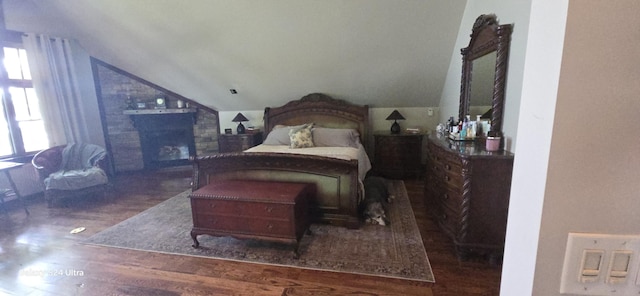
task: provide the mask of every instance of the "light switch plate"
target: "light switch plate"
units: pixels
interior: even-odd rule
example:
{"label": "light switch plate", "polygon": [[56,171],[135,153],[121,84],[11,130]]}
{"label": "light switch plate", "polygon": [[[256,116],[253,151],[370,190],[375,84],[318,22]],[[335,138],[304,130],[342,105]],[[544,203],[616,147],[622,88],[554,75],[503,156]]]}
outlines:
{"label": "light switch plate", "polygon": [[[636,285],[640,263],[638,255],[640,251],[640,235],[618,235],[583,233],[569,233],[565,254],[560,290],[560,294],[581,295],[640,295],[640,285]],[[603,256],[596,278],[585,278],[584,274],[595,274],[593,260],[593,255],[602,252]],[[614,254],[620,256],[629,255],[629,262],[626,274],[618,272],[620,268],[620,259],[612,260]],[[585,259],[590,270],[585,273]],[[614,281],[610,279],[612,274],[617,275]]]}

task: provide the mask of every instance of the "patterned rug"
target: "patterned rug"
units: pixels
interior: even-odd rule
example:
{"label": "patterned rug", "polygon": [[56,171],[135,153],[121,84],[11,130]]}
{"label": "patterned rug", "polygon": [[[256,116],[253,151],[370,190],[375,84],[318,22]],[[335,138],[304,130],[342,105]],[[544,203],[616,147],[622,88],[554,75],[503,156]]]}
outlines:
{"label": "patterned rug", "polygon": [[353,230],[335,226],[314,223],[311,227],[312,235],[305,235],[300,244],[300,259],[293,259],[291,246],[273,243],[250,240],[239,240],[229,237],[213,237],[206,235],[199,235],[200,249],[192,248],[193,241],[190,236],[192,224],[191,210],[188,195],[191,191],[186,191],[116,225],[96,234],[84,242],[88,244],[165,253],[258,263],[328,271],[352,273],[429,282],[434,282],[434,278],[406,191],[403,181],[392,181],[391,191],[397,198],[389,205],[388,216],[391,222],[390,226],[364,225],[359,229]]}

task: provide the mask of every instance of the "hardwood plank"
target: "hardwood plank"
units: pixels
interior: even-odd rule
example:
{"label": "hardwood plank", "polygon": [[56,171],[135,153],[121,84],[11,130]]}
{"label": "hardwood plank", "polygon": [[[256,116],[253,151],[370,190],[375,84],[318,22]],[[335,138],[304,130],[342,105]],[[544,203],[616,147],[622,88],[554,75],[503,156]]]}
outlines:
{"label": "hardwood plank", "polygon": [[[0,214],[0,294],[21,295],[272,295],[499,295],[500,267],[491,265],[481,260],[460,263],[453,251],[453,245],[447,237],[441,233],[426,209],[423,196],[423,181],[414,179],[404,180],[436,280],[435,284],[377,277],[246,263],[87,245],[81,243],[84,239],[190,188],[191,174],[190,166],[116,176],[114,189],[104,198],[89,198],[70,200],[60,207],[48,208],[41,195],[27,199],[31,216],[26,217],[20,204],[8,204],[9,214]],[[60,271],[68,275],[42,276],[28,276],[29,272],[34,273]],[[86,227],[85,231],[74,235],[68,232],[77,227]]]}

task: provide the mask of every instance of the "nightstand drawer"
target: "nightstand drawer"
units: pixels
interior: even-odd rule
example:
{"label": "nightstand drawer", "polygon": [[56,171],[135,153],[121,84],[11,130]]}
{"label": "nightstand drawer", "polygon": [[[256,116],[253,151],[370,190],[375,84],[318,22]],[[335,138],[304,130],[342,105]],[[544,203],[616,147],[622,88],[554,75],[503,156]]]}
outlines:
{"label": "nightstand drawer", "polygon": [[246,134],[236,134],[232,135],[224,134],[219,136],[219,152],[223,153],[228,152],[240,152],[262,143],[262,132],[256,132],[258,133]]}

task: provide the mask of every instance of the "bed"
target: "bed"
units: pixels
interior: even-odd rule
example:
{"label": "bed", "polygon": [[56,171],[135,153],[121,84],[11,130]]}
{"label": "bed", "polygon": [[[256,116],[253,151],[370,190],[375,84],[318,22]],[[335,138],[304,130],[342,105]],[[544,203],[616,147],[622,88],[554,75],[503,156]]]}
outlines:
{"label": "bed", "polygon": [[[353,104],[318,93],[313,93],[279,107],[265,108],[264,119],[265,140],[263,144],[246,151],[233,153],[224,153],[194,158],[194,172],[192,189],[196,190],[210,183],[228,180],[249,180],[303,182],[315,184],[317,195],[311,206],[311,220],[345,226],[349,228],[358,228],[360,224],[358,205],[361,194],[361,179],[371,166],[366,155],[368,138],[368,106]],[[323,155],[308,154],[309,148],[288,149],[291,153],[283,153],[272,141],[276,131],[282,133],[281,129],[306,128],[311,122],[314,134],[322,129],[325,133],[323,138],[327,145],[340,138],[335,135],[350,135],[356,138],[356,143],[350,153],[356,153],[349,156],[343,155],[344,147],[334,149],[330,147],[316,147],[325,151]]]}

